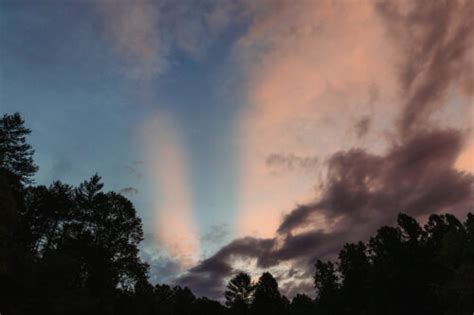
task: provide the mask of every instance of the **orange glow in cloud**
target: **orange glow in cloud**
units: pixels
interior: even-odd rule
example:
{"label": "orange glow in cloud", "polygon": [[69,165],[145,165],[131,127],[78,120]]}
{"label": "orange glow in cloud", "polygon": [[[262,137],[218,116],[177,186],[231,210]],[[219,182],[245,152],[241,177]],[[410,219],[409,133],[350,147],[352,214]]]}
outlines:
{"label": "orange glow in cloud", "polygon": [[186,154],[181,141],[179,133],[170,116],[159,115],[157,119],[151,120],[146,126],[148,144],[153,156],[150,167],[154,187],[155,201],[155,235],[159,243],[173,259],[179,262],[183,268],[187,268],[196,263],[200,253],[200,246],[193,211],[190,193],[189,174],[187,168]]}
{"label": "orange glow in cloud", "polygon": [[[383,150],[383,142],[370,132],[365,139],[357,139],[352,130],[355,122],[363,116],[370,116],[375,123],[372,127],[379,132],[384,132],[388,123],[398,112],[394,105],[396,90],[396,74],[387,60],[395,60],[393,51],[387,40],[371,2],[300,1],[296,2],[284,2],[269,13],[265,11],[257,17],[247,36],[241,39],[237,47],[241,58],[248,70],[248,106],[241,116],[241,159],[242,163],[241,200],[238,225],[240,233],[272,237],[284,213],[316,196],[318,180],[326,157],[337,150],[349,148],[356,143],[374,150]],[[319,166],[297,172],[288,170],[275,174],[269,169],[268,158],[271,154],[293,155],[302,158],[318,157]]]}
{"label": "orange glow in cloud", "polygon": [[471,139],[469,143],[468,143],[466,147],[457,160],[455,165],[457,169],[467,172],[472,173],[474,173],[474,137],[471,137]]}
{"label": "orange glow in cloud", "polygon": [[[452,120],[457,122],[458,126],[465,126],[464,129],[467,135],[466,143],[464,149],[456,161],[455,166],[458,170],[468,172],[474,174],[474,96],[466,95],[469,101],[463,105],[465,106],[459,110],[457,110],[463,114],[461,118],[453,119]],[[471,91],[472,95],[474,95]]]}
{"label": "orange glow in cloud", "polygon": [[[376,1],[267,1],[246,3],[253,20],[248,32],[236,45],[237,55],[247,72],[247,105],[240,117],[240,137],[242,178],[240,183],[239,230],[241,235],[251,234],[268,237],[272,236],[285,212],[291,211],[296,205],[317,197],[318,185],[324,177],[325,161],[331,153],[356,147],[379,154],[385,151],[399,131],[396,126],[407,98],[400,85],[400,72],[406,60],[407,53],[401,43],[394,39],[378,10]],[[275,155],[284,157],[295,157],[300,160],[313,159],[320,161],[317,165],[297,173],[292,167],[276,174],[270,166],[268,157]],[[443,112],[452,112],[454,119],[446,119],[446,114],[438,125],[459,128],[459,118],[454,113],[465,113],[467,109],[472,108],[472,101],[447,97]],[[457,166],[461,169],[473,172],[473,147],[472,142],[459,159]],[[401,11],[410,11],[412,2],[396,2]],[[364,132],[355,132],[357,123],[365,120]],[[472,115],[463,125],[472,126]],[[320,221],[319,228],[325,228],[325,223]],[[470,93],[471,87],[464,89]]]}

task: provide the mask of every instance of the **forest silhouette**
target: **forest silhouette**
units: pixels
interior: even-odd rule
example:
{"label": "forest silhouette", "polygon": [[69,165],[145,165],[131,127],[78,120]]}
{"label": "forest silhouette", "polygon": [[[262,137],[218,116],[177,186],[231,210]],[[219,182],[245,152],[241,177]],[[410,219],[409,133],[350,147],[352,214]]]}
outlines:
{"label": "forest silhouette", "polygon": [[297,294],[290,300],[280,292],[277,280],[270,272],[264,272],[256,282],[245,272],[237,273],[229,280],[221,302],[202,297],[196,297],[189,288],[164,284],[151,284],[148,279],[149,266],[139,257],[139,245],[143,238],[142,224],[132,203],[120,193],[103,191],[102,179],[96,174],[76,187],[57,181],[47,186],[35,185],[33,178],[38,169],[33,160],[34,149],[26,141],[30,132],[20,114],[4,114],[0,121],[0,309],[1,315],[20,314],[159,314],[165,315],[216,314],[249,315],[259,314],[280,315],[320,314],[325,315],[396,315],[400,314],[471,315],[474,310],[474,215],[469,213],[464,222],[450,214],[432,214],[423,226],[410,216],[398,214],[397,226],[383,226],[366,242],[346,244],[333,261],[316,261],[313,274],[314,295]]}

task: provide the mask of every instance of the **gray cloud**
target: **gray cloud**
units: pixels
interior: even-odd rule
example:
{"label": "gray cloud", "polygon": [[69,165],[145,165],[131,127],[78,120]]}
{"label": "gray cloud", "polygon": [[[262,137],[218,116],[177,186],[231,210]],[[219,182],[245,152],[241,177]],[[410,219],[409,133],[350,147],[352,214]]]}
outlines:
{"label": "gray cloud", "polygon": [[298,156],[292,153],[288,154],[282,154],[274,153],[267,156],[266,160],[266,164],[271,170],[276,171],[286,170],[287,171],[302,171],[314,170],[318,164],[318,158],[313,156]]}
{"label": "gray cloud", "polygon": [[224,239],[228,237],[230,233],[228,224],[221,224],[219,225],[213,225],[208,232],[201,237],[201,241],[213,244],[217,244],[221,243]]}
{"label": "gray cloud", "polygon": [[144,161],[134,161],[128,165],[125,165],[124,167],[130,175],[132,175],[139,179],[141,179],[143,176],[141,169],[144,163]]}
{"label": "gray cloud", "polygon": [[293,229],[309,224],[311,214],[318,212],[329,218],[341,218],[352,223],[373,220],[376,216],[393,217],[397,212],[402,211],[415,216],[439,211],[448,212],[459,210],[469,210],[474,201],[473,190],[474,176],[455,170],[454,164],[462,149],[463,137],[460,132],[453,130],[434,130],[416,135],[406,142],[395,146],[384,156],[373,155],[359,149],[335,153],[328,162],[328,174],[321,199],[316,203],[298,207],[287,216],[279,227],[279,233],[290,233]]}
{"label": "gray cloud", "polygon": [[358,120],[354,126],[356,135],[359,138],[363,138],[369,132],[371,124],[371,119],[369,116],[365,116]]}
{"label": "gray cloud", "polygon": [[473,33],[474,25],[474,3],[470,1],[418,1],[410,3],[413,7],[407,10],[399,1],[381,1],[378,5],[379,12],[386,22],[389,30],[394,39],[399,42],[404,54],[400,78],[402,92],[407,98],[399,124],[402,133],[406,135],[414,128],[423,127],[427,122],[428,117],[438,108],[452,85],[456,83],[460,86],[471,87],[463,91],[472,94],[474,85],[473,62],[472,58],[474,39]]}
{"label": "gray cloud", "polygon": [[[177,280],[177,284],[191,287],[198,295],[203,295],[214,298],[221,298],[225,278],[231,276],[234,270],[231,265],[231,260],[234,258],[251,257],[260,259],[264,257],[265,253],[269,253],[274,244],[274,239],[260,239],[249,237],[235,240],[223,247],[214,255],[204,260],[196,266],[189,270],[187,274]],[[259,260],[258,264],[263,264]]]}
{"label": "gray cloud", "polygon": [[125,195],[132,196],[138,194],[139,190],[133,187],[125,187],[127,188],[120,189],[119,192],[120,193]]}

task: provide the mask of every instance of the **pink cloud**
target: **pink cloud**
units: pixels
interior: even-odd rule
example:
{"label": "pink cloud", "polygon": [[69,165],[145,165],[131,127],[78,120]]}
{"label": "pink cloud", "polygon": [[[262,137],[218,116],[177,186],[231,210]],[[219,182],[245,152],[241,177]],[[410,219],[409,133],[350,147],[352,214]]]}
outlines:
{"label": "pink cloud", "polygon": [[[256,15],[247,35],[240,40],[237,48],[241,59],[248,72],[248,105],[241,117],[242,160],[241,205],[239,226],[242,234],[259,231],[262,236],[271,236],[280,221],[283,211],[314,197],[318,173],[286,173],[275,177],[264,162],[269,155],[282,152],[305,156],[318,156],[323,161],[331,152],[352,146],[358,140],[353,131],[354,122],[365,116],[378,117],[374,126],[379,131],[387,128],[386,114],[394,118],[397,111],[392,107],[396,93],[396,75],[393,70],[393,64],[386,60],[393,60],[395,52],[386,39],[379,19],[371,2],[300,1],[296,3],[284,2],[268,10],[262,10],[258,7],[251,8]],[[380,139],[375,141],[369,136],[366,145],[380,151],[385,145]],[[377,102],[373,101],[374,87],[378,90]]]}
{"label": "pink cloud", "polygon": [[[284,1],[242,2],[252,19],[248,33],[240,39],[235,48],[242,64],[247,72],[247,105],[240,116],[241,163],[242,175],[240,189],[241,197],[239,227],[241,234],[254,234],[257,230],[261,236],[270,237],[284,211],[314,196],[325,170],[322,164],[316,173],[286,172],[277,176],[269,170],[265,162],[271,154],[292,154],[296,156],[313,156],[324,162],[330,154],[356,146],[380,155],[398,138],[400,117],[406,118],[411,106],[423,109],[416,120],[430,126],[439,126],[472,129],[472,75],[467,71],[460,72],[458,81],[450,80],[459,65],[433,66],[433,70],[442,71],[449,77],[443,82],[442,72],[437,80],[428,80],[425,71],[431,71],[427,64],[407,96],[402,70],[412,67],[410,58],[415,54],[417,64],[426,64],[422,54],[413,50],[431,38],[429,21],[405,21],[416,8],[410,1],[393,3],[402,21],[395,23],[382,13],[380,1]],[[414,104],[417,96],[420,102],[429,101],[422,95],[437,83],[445,96],[422,104]],[[459,169],[472,170],[472,149],[468,148],[458,161]],[[443,35],[449,44],[465,27],[453,20],[452,27]],[[359,137],[354,127],[363,118],[370,119],[370,127],[363,137]],[[457,15],[465,14],[462,1],[452,11]],[[473,51],[471,45],[464,60],[469,70],[473,63],[465,60]],[[456,81],[461,88],[453,87],[451,94],[444,92]],[[415,34],[406,31],[408,27],[416,27]],[[427,85],[425,90],[420,89],[418,80]],[[443,11],[436,6],[432,6],[435,14]],[[434,53],[428,52],[427,58],[435,58]]]}

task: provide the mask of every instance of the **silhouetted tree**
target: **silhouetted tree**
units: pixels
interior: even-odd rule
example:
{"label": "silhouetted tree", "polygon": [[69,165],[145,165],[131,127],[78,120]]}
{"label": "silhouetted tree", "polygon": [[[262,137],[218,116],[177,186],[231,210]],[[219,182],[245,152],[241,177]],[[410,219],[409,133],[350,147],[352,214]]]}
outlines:
{"label": "silhouetted tree", "polygon": [[[67,226],[74,242],[77,239],[90,239],[89,247],[86,251],[89,255],[91,267],[88,280],[91,287],[100,288],[106,286],[110,288],[119,285],[124,288],[130,287],[134,282],[144,278],[147,271],[147,265],[141,262],[138,256],[138,245],[143,239],[143,234],[141,220],[137,217],[135,209],[130,201],[121,195],[114,192],[103,193],[101,190],[103,186],[98,175],[94,175],[90,180],[81,184],[75,191],[75,198],[79,211],[78,215],[82,222],[72,222]],[[109,276],[104,278],[104,274]]]}
{"label": "silhouetted tree", "polygon": [[74,218],[77,213],[76,205],[74,199],[74,194],[73,187],[57,181],[48,187],[42,186],[31,187],[27,189],[25,197],[26,209],[22,216],[25,223],[29,225],[27,239],[30,249],[36,253],[41,254],[45,251],[55,249],[62,240],[60,238],[66,236],[64,228],[68,221]]}
{"label": "silhouetted tree", "polygon": [[174,310],[175,314],[190,315],[192,314],[194,309],[193,305],[196,300],[196,298],[189,288],[185,287],[183,288],[178,286],[173,289],[173,298]]}
{"label": "silhouetted tree", "polygon": [[[29,231],[24,229],[29,226],[23,224],[22,215],[25,209],[24,195],[25,191],[24,185],[31,182],[31,177],[37,169],[32,160],[33,151],[26,141],[26,137],[30,131],[23,126],[24,122],[18,113],[17,113],[12,115],[4,115],[0,120],[0,297],[0,312],[13,312],[14,306],[24,302],[24,294],[32,284],[33,278],[32,272],[33,257],[28,248],[26,240]],[[23,309],[29,308],[26,304]]]}
{"label": "silhouetted tree", "polygon": [[173,309],[174,294],[172,289],[169,285],[161,284],[163,285],[157,284],[154,291],[155,293],[155,297],[157,308],[159,314],[173,314]]}
{"label": "silhouetted tree", "polygon": [[266,272],[261,275],[255,287],[254,297],[251,306],[251,313],[254,314],[270,314],[268,315],[284,314],[286,309],[281,295],[278,288],[278,284],[276,280],[269,272]]}
{"label": "silhouetted tree", "polygon": [[429,281],[430,285],[435,288],[434,295],[439,303],[438,308],[444,310],[443,314],[470,314],[474,309],[474,239],[473,235],[474,227],[474,216],[469,212],[467,220],[464,225],[456,218],[452,215],[448,214],[444,215],[431,215],[425,229],[429,237],[426,243],[432,254],[432,263],[433,276]]}
{"label": "silhouetted tree", "polygon": [[[447,314],[468,314],[469,312],[473,312],[474,308],[474,215],[470,213],[464,225],[464,229],[466,233],[464,243],[465,245],[462,251],[462,258],[452,278],[448,283],[446,287],[447,291],[446,294],[451,301]],[[451,245],[447,242],[444,247],[448,247]]]}
{"label": "silhouetted tree", "polygon": [[311,298],[304,294],[297,294],[292,300],[290,306],[290,314],[293,315],[302,315],[313,314],[315,311],[315,307],[314,302]]}
{"label": "silhouetted tree", "polygon": [[280,314],[290,314],[290,305],[291,303],[289,299],[284,295],[282,295],[281,300],[282,306],[282,310]]}
{"label": "silhouetted tree", "polygon": [[193,315],[222,315],[227,314],[227,309],[222,305],[219,302],[211,300],[205,297],[195,299]]}
{"label": "silhouetted tree", "polygon": [[15,113],[11,115],[4,114],[0,121],[0,167],[9,171],[18,177],[22,183],[31,183],[31,176],[33,176],[37,170],[37,166],[33,163],[33,157],[34,151],[30,145],[26,141],[26,136],[32,131],[24,126],[24,121],[19,113]]}
{"label": "silhouetted tree", "polygon": [[339,262],[338,269],[342,278],[341,293],[341,297],[344,302],[344,312],[348,314],[360,314],[367,313],[367,309],[369,296],[370,282],[370,264],[369,259],[366,253],[366,246],[361,242],[354,244],[346,244],[339,254]]}
{"label": "silhouetted tree", "polygon": [[373,282],[373,298],[375,309],[379,312],[383,312],[399,314],[403,312],[417,314],[431,313],[436,312],[436,301],[432,301],[432,295],[430,295],[429,279],[433,276],[430,264],[430,253],[426,251],[424,233],[422,229],[415,220],[403,214],[398,217],[398,227],[382,227],[369,242],[369,249],[373,266],[372,274]]}
{"label": "silhouetted tree", "polygon": [[251,278],[248,274],[241,272],[232,278],[229,282],[227,286],[227,290],[225,292],[225,298],[227,307],[231,310],[233,314],[247,314],[249,309],[250,304],[252,299],[253,290],[254,288],[252,283]]}
{"label": "silhouetted tree", "polygon": [[339,308],[341,307],[340,300],[340,289],[339,278],[336,272],[336,268],[334,264],[330,261],[325,263],[319,260],[318,260],[316,264],[316,272],[314,277],[314,281],[317,294],[316,300],[317,310],[322,314],[340,314]]}

